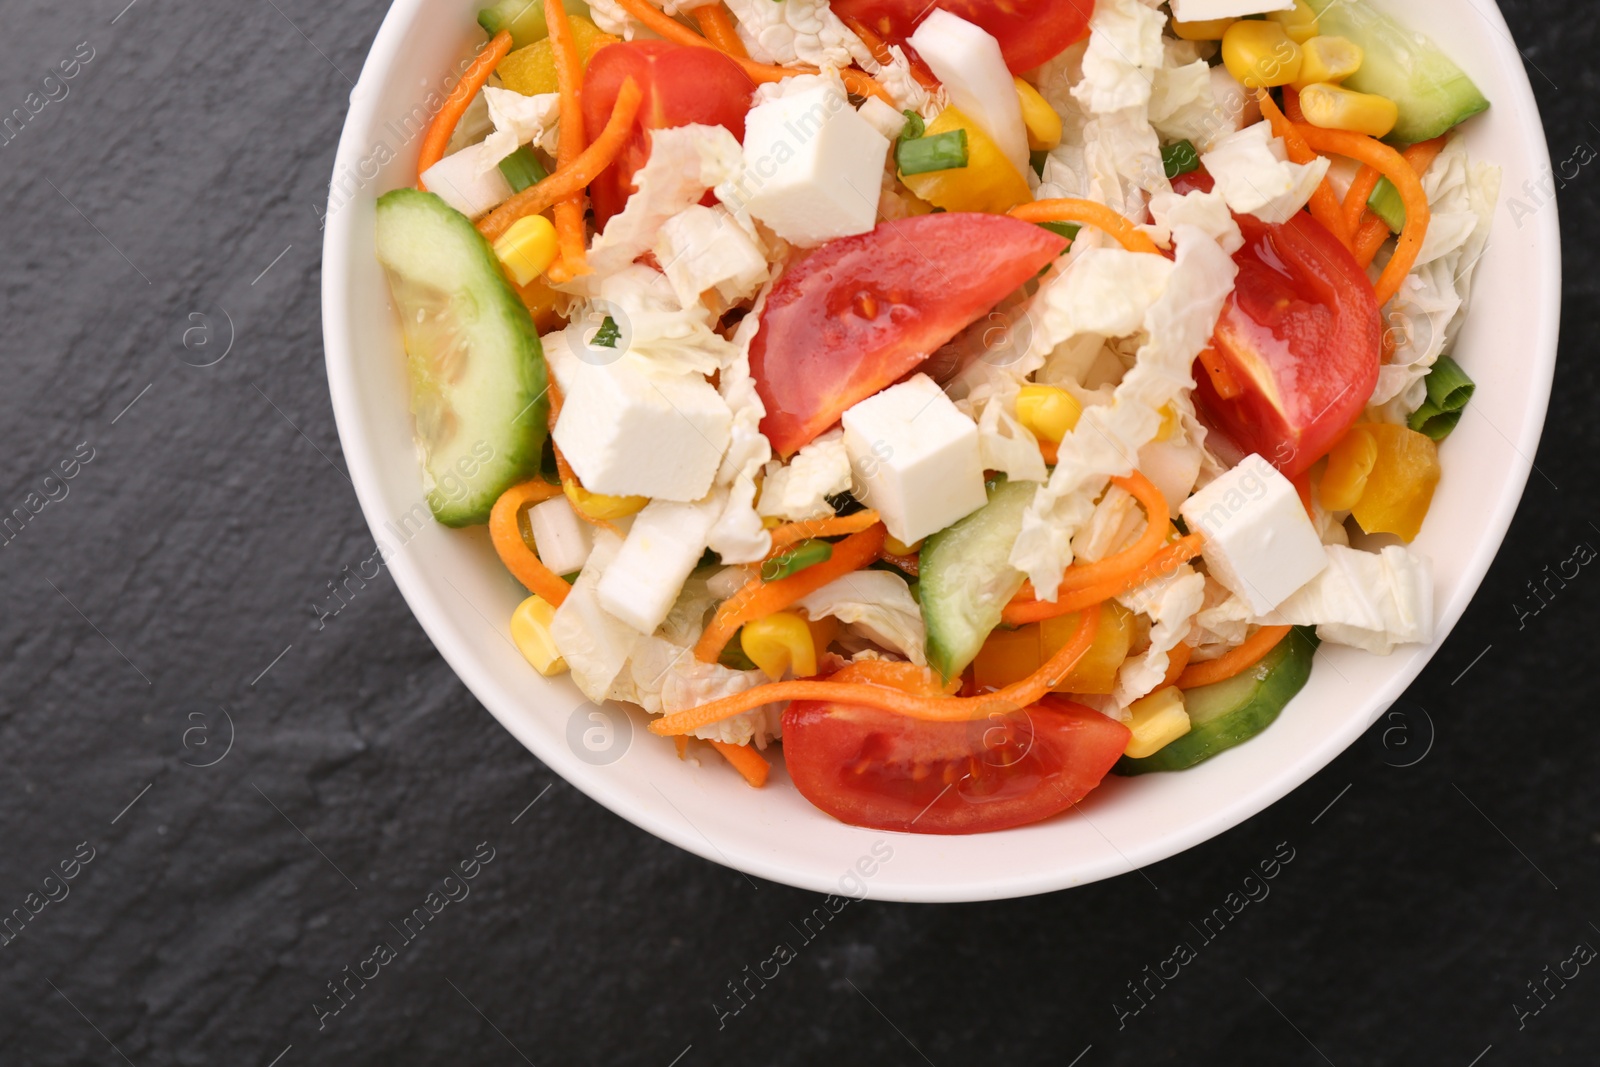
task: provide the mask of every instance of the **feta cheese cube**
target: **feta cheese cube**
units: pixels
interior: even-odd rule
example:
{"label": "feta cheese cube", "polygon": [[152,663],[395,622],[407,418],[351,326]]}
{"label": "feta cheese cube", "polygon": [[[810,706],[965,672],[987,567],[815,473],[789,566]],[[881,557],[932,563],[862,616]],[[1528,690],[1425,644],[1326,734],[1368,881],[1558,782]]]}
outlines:
{"label": "feta cheese cube", "polygon": [[876,225],[881,177],[891,142],[852,108],[838,80],[814,76],[807,85],[755,106],[746,116],[743,146],[745,171],[732,188],[722,187],[718,194],[736,210],[742,207],[791,244],[811,248],[831,239],[868,232]]}
{"label": "feta cheese cube", "polygon": [[1259,455],[1252,455],[1193,495],[1179,509],[1189,529],[1205,535],[1203,557],[1211,576],[1246,601],[1258,617],[1269,613],[1326,568],[1329,560],[1293,484]]}
{"label": "feta cheese cube", "polygon": [[593,528],[579,517],[564,494],[536,505],[528,510],[528,519],[538,556],[547,567],[558,575],[567,575],[581,570],[593,550]]}
{"label": "feta cheese cube", "polygon": [[958,521],[987,503],[977,424],[959,410],[930,377],[919,374],[847,409],[842,419],[857,494],[866,505],[880,512],[890,534],[905,544],[914,543]]}
{"label": "feta cheese cube", "polygon": [[1177,21],[1190,22],[1240,17],[1278,11],[1292,10],[1294,6],[1293,0],[1171,0],[1172,17]]}
{"label": "feta cheese cube", "polygon": [[703,293],[713,288],[730,305],[753,295],[768,278],[768,261],[752,238],[733,218],[725,208],[694,205],[667,220],[660,229],[654,247],[655,255],[680,302],[686,307],[698,304]]}
{"label": "feta cheese cube", "polygon": [[554,432],[555,440],[584,487],[591,492],[619,496],[646,496],[660,500],[686,502],[700,499],[708,492],[731,438],[732,414],[727,404],[704,378],[693,374],[662,374],[641,366],[641,360],[625,358],[606,366],[583,365],[567,395]]}
{"label": "feta cheese cube", "polygon": [[643,634],[653,633],[667,617],[691,572],[704,554],[717,509],[703,505],[654,502],[637,515],[618,554],[604,571],[597,587],[599,603],[606,612]]}

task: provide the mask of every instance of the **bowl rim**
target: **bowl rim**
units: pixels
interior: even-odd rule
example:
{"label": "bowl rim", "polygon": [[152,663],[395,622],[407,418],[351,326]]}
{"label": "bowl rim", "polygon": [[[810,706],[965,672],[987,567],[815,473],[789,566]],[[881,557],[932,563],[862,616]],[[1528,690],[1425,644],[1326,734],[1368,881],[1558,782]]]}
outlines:
{"label": "bowl rim", "polygon": [[[899,882],[873,898],[912,902],[955,902],[1002,899],[1054,891],[1134,871],[1189,849],[1245,821],[1309,780],[1378,720],[1441,648],[1476,593],[1500,549],[1525,492],[1546,418],[1559,338],[1562,269],[1558,209],[1553,197],[1534,218],[1537,268],[1552,280],[1534,310],[1533,371],[1525,422],[1505,479],[1494,505],[1479,524],[1482,534],[1463,568],[1457,594],[1436,619],[1434,643],[1392,673],[1371,696],[1367,718],[1351,717],[1254,789],[1196,819],[1112,855],[1080,860],[1070,869],[990,876],[972,872],[952,881]],[[735,849],[732,854],[659,808],[644,807],[565,748],[526,727],[477,658],[472,644],[444,622],[447,613],[423,580],[421,567],[403,551],[386,562],[411,612],[448,665],[473,694],[515,738],[566,781],[619,816],[655,836],[714,863],[784,884],[830,894],[838,889],[837,875],[787,861],[782,855]],[[325,363],[335,420],[350,477],[370,532],[378,533],[386,519],[378,488],[379,457],[359,432],[357,361],[349,344],[350,272],[355,247],[330,181],[330,198],[324,218],[322,304]],[[391,65],[425,0],[395,0],[384,17],[355,85],[331,173],[352,173],[361,152],[360,132],[369,126],[380,103],[370,84]],[[1525,69],[1498,5],[1472,5],[1494,30],[1492,47],[1501,58],[1515,61],[1509,86],[1516,98],[1501,103],[1533,121],[1526,133],[1536,168],[1549,169],[1550,159],[1542,118]]]}

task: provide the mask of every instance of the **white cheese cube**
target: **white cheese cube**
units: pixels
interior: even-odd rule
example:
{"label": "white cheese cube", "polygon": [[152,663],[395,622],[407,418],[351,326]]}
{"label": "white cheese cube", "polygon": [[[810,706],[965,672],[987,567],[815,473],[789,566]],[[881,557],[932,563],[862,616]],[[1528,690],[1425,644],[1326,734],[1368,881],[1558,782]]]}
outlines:
{"label": "white cheese cube", "polygon": [[1294,9],[1293,0],[1171,0],[1172,17],[1178,21],[1189,22],[1240,17],[1278,11],[1285,11]]}
{"label": "white cheese cube", "polygon": [[984,29],[947,11],[935,7],[908,40],[946,90],[953,105],[982,128],[1021,175],[1028,175],[1030,158],[1020,102],[1011,70],[1007,67],[998,41]]}
{"label": "white cheese cube", "polygon": [[654,502],[637,515],[618,554],[604,572],[596,589],[601,608],[643,634],[653,633],[667,617],[686,580],[705,552],[717,509],[702,505]]}
{"label": "white cheese cube", "polygon": [[930,377],[919,374],[847,409],[842,419],[857,494],[864,503],[881,514],[890,534],[905,544],[914,543],[958,521],[987,503],[977,424],[959,410]]}
{"label": "white cheese cube", "polygon": [[644,369],[634,360],[625,358],[607,366],[584,366],[575,377],[554,431],[555,440],[584,487],[594,493],[688,502],[702,498],[709,490],[731,436],[732,412],[707,380],[694,374],[666,375]]}
{"label": "white cheese cube", "polygon": [[480,142],[441,159],[420,176],[427,189],[440,197],[451,207],[472,219],[482,216],[513,195],[513,190],[490,154],[492,147]]}
{"label": "white cheese cube", "polygon": [[804,88],[757,105],[745,116],[744,173],[723,198],[736,208],[741,205],[785,240],[800,247],[814,247],[831,239],[868,232],[876,225],[881,178],[890,145],[889,139],[858,114],[837,82],[819,77]]}
{"label": "white cheese cube", "polygon": [[725,208],[694,205],[664,222],[656,238],[654,253],[681,304],[686,308],[696,305],[707,290],[715,289],[727,304],[736,303],[753,295],[768,278],[767,259],[746,231],[736,222]]}
{"label": "white cheese cube", "polygon": [[1259,455],[1252,455],[1193,495],[1179,509],[1190,531],[1204,534],[1203,558],[1212,577],[1246,601],[1258,616],[1267,615],[1323,570],[1329,564],[1320,541],[1293,484]]}
{"label": "white cheese cube", "polygon": [[593,528],[576,513],[567,498],[563,495],[536,505],[528,510],[528,519],[538,555],[543,563],[558,575],[567,575],[581,570],[593,550]]}

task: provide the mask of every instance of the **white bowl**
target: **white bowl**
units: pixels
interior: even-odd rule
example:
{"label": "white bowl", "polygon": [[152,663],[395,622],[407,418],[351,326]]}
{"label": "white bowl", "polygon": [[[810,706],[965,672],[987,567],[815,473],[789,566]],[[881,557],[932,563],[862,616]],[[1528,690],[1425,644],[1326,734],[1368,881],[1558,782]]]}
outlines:
{"label": "white bowl", "polygon": [[[1540,118],[1522,63],[1501,15],[1488,0],[1413,0],[1385,5],[1434,38],[1474,79],[1494,104],[1467,127],[1470,151],[1504,168],[1503,194],[1456,357],[1479,383],[1468,414],[1443,448],[1444,477],[1417,548],[1435,561],[1437,628],[1432,647],[1407,646],[1386,659],[1325,645],[1306,688],[1265,734],[1188,772],[1109,780],[1075,813],[1016,830],[968,837],[895,835],[849,827],[811,807],[790,785],[779,763],[767,788],[755,792],[726,766],[679,762],[672,744],[644,732],[644,719],[588,705],[568,679],[543,680],[526,664],[507,636],[507,620],[525,593],[499,564],[483,531],[448,531],[426,519],[413,443],[400,334],[373,246],[374,198],[412,182],[420,137],[406,135],[403,120],[480,39],[473,20],[481,0],[398,0],[389,11],[363,68],[339,146],[325,234],[323,311],[330,389],[345,456],[363,511],[411,608],[447,662],[505,727],[544,762],[600,803],[649,832],[713,861],[796,887],[906,901],[958,901],[1012,897],[1079,885],[1149,865],[1231,828],[1306,781],[1363,733],[1404,692],[1459,619],[1500,545],[1526,483],[1544,419],[1556,351],[1561,277],[1554,199],[1528,195],[1551,169]],[[1476,649],[1459,648],[1452,658],[1465,664]]]}

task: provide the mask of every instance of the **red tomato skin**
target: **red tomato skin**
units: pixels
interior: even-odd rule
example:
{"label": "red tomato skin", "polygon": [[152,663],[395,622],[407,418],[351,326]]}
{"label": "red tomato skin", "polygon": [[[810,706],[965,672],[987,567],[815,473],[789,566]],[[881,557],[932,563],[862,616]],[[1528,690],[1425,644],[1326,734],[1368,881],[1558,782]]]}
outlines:
{"label": "red tomato skin", "polygon": [[1028,709],[991,719],[959,723],[930,723],[872,709],[819,702],[794,702],[783,716],[783,752],[790,777],[809,802],[843,822],[880,830],[948,835],[990,832],[1038,822],[1066,810],[1097,786],[1127,747],[1130,730],[1096,711],[1051,695]]}
{"label": "red tomato skin", "polygon": [[591,142],[605,126],[625,78],[632,76],[644,94],[635,128],[616,161],[589,186],[597,229],[603,229],[607,221],[622,209],[635,187],[633,177],[649,158],[649,130],[694,124],[721,125],[742,141],[745,116],[751,105],[755,84],[733,60],[717,50],[654,40],[611,44],[595,53],[585,73],[582,102],[586,135]]}
{"label": "red tomato skin", "polygon": [[760,427],[778,453],[786,457],[837,423],[843,412],[919,367],[928,356],[1033,276],[1066,248],[1064,239],[1037,226],[999,215],[942,213],[883,223],[869,233],[831,241],[790,269],[775,283],[761,315],[761,327],[750,348],[751,371],[767,412]]}
{"label": "red tomato skin", "polygon": [[983,28],[997,39],[1008,67],[1015,74],[1041,65],[1087,35],[1094,4],[1092,0],[933,0],[833,0],[831,7],[841,18],[856,19],[890,43],[903,44],[929,11],[939,7]]}
{"label": "red tomato skin", "polygon": [[1236,216],[1246,243],[1233,257],[1241,272],[1218,323],[1213,342],[1243,389],[1239,396],[1225,401],[1217,394],[1208,374],[1197,370],[1197,401],[1211,422],[1243,453],[1258,453],[1292,479],[1323,457],[1361,414],[1375,388],[1382,356],[1380,311],[1369,278],[1342,243],[1304,211],[1284,225],[1269,225],[1249,216]]}

